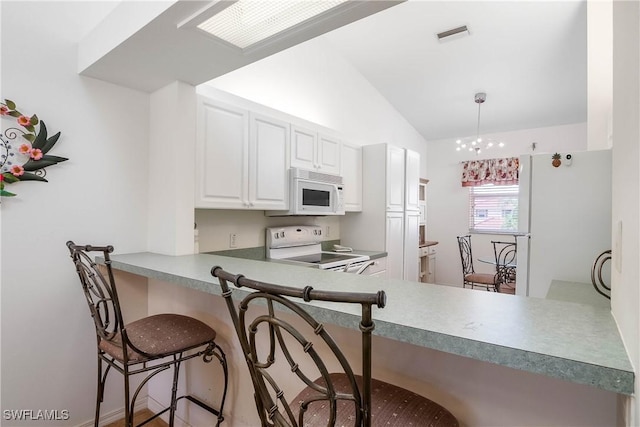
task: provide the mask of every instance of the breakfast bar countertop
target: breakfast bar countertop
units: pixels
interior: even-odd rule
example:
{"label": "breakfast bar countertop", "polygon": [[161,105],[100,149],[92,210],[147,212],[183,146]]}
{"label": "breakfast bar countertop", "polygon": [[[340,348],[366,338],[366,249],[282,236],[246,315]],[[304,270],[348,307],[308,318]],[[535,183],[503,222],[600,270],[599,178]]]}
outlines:
{"label": "breakfast bar countertop", "polygon": [[[267,282],[300,287],[310,285],[317,289],[365,292],[386,291],[387,307],[373,311],[375,326],[374,334],[424,347],[581,384],[587,384],[609,391],[630,395],[634,393],[634,373],[611,312],[606,308],[555,300],[523,297],[430,284],[330,272],[304,267],[207,254],[173,256],[145,252],[111,256],[113,268],[217,295],[222,294],[218,281],[210,273],[212,267],[219,266],[232,273]],[[335,303],[315,302],[307,303],[309,310],[322,321],[356,329],[359,316],[357,307],[346,307]],[[245,289],[233,289],[234,294],[245,295]]]}

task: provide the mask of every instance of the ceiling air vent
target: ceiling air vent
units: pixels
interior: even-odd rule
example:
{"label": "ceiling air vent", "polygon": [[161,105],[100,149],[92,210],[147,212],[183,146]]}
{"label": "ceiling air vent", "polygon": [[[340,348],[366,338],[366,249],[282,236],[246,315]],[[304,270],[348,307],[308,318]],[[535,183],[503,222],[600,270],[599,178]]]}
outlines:
{"label": "ceiling air vent", "polygon": [[470,35],[469,28],[465,25],[458,27],[442,32],[436,34],[439,41],[447,41],[459,38],[465,36]]}

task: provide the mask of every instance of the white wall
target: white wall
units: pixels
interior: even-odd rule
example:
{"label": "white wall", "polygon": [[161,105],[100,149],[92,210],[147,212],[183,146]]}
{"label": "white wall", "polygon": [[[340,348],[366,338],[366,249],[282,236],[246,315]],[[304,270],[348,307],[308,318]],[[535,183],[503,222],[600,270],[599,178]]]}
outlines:
{"label": "white wall", "polygon": [[326,41],[317,38],[212,80],[206,84],[338,131],[357,143],[368,144],[385,142],[414,150],[421,154],[421,172],[426,173],[426,142],[422,137],[357,70],[334,51]]}
{"label": "white wall", "polygon": [[[427,186],[427,239],[440,242],[436,247],[437,255],[436,283],[462,287],[461,261],[456,236],[468,234],[468,189],[461,186],[461,166],[460,162],[480,158],[492,158],[518,156],[522,154],[583,151],[587,149],[587,128],[586,123],[524,130],[486,135],[504,143],[506,147],[486,150],[478,156],[467,152],[456,152],[454,139],[430,141],[426,178],[430,180]],[[472,238],[474,258],[493,258],[493,249],[490,241],[502,236],[479,234],[474,234]],[[475,263],[476,271],[489,273],[493,272],[493,266]],[[536,141],[536,148],[533,152],[530,145]]]}
{"label": "white wall", "polygon": [[640,216],[640,174],[638,170],[640,159],[640,5],[636,2],[614,1],[613,6],[614,33],[613,38],[613,121],[614,147],[613,151],[612,240],[612,310],[636,373],[635,387],[636,397],[625,400],[624,413],[628,427],[640,425],[640,401],[637,396],[640,385],[638,370],[640,366],[640,294],[639,286],[640,276],[639,260],[640,254],[639,242],[640,238],[639,220]]}
{"label": "white wall", "polygon": [[[61,132],[60,140],[51,153],[70,158],[67,162],[48,168],[47,183],[20,182],[11,186],[19,196],[1,201],[2,217],[2,307],[2,409],[66,409],[70,411],[70,420],[48,423],[37,421],[16,422],[3,420],[3,425],[78,425],[93,418],[96,368],[95,333],[75,270],[64,243],[71,239],[78,243],[113,244],[119,253],[146,250],[147,164],[149,107],[148,95],[77,75],[77,40],[115,4],[88,2],[2,2],[1,42],[2,46],[2,97],[14,100],[24,113],[36,114],[45,121],[50,132]],[[121,289],[130,305],[130,319],[147,312],[145,283],[129,291],[124,278]],[[104,407],[106,413],[120,406],[121,383],[116,377],[109,383]]]}
{"label": "white wall", "polygon": [[591,268],[597,256],[605,250],[611,249],[611,149],[572,153],[572,164],[568,167],[565,160],[559,168],[553,167],[549,154],[532,156],[530,240],[529,259],[529,296],[542,298],[546,296],[552,279],[587,283],[591,283]]}

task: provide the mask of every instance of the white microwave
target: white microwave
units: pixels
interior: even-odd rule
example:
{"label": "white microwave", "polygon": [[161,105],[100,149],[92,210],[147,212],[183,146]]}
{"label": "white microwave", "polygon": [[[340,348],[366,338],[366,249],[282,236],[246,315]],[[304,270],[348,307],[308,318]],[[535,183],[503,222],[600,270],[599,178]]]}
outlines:
{"label": "white microwave", "polygon": [[290,184],[289,193],[290,201],[289,210],[285,211],[265,211],[266,216],[311,215],[321,216],[328,215],[345,215],[343,196],[343,180],[341,176],[321,173],[313,171],[297,168],[290,168],[289,174]]}

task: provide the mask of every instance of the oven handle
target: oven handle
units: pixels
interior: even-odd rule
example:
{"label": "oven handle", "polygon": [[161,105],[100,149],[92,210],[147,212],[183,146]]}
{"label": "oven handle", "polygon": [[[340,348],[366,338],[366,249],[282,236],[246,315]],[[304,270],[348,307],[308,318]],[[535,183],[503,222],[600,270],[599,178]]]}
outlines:
{"label": "oven handle", "polygon": [[[362,265],[358,266],[351,267],[351,263],[347,264],[342,271],[347,273],[356,274],[361,274],[370,266],[375,264],[375,260],[369,260],[365,262]],[[350,268],[354,268],[353,269],[357,268],[357,270],[353,271],[349,271]]]}

